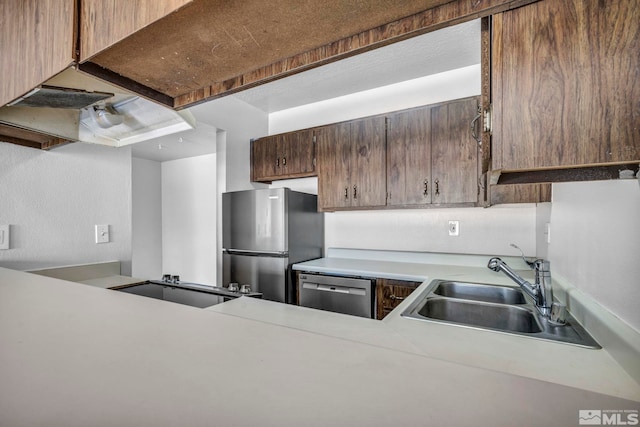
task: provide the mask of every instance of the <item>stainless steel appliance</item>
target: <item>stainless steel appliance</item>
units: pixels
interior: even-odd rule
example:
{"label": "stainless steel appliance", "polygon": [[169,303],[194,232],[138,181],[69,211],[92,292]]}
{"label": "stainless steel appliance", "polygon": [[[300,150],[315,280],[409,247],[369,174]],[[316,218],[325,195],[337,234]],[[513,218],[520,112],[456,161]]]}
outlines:
{"label": "stainless steel appliance", "polygon": [[286,188],[230,192],[222,194],[223,215],[223,287],[230,283],[249,284],[252,290],[263,294],[263,298],[273,301],[295,303],[295,285],[291,269],[292,264],[321,257],[324,243],[324,215],[317,212],[317,196],[290,190]]}
{"label": "stainless steel appliance", "polygon": [[299,277],[300,306],[308,307],[369,318],[373,318],[373,280],[369,279],[353,278],[307,273],[301,273]]}

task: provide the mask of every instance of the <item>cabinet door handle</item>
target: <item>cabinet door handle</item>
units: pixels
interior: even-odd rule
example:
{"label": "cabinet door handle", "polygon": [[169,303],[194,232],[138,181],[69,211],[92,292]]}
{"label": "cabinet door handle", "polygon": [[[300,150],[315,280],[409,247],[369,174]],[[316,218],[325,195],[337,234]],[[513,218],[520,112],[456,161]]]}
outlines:
{"label": "cabinet door handle", "polygon": [[477,143],[480,147],[482,145],[482,141],[480,136],[478,135],[477,130],[477,122],[478,120],[481,116],[480,108],[478,108],[478,112],[471,122],[471,134],[473,138]]}
{"label": "cabinet door handle", "polygon": [[348,187],[345,187],[344,196],[345,199],[348,199]]}
{"label": "cabinet door handle", "polygon": [[353,187],[353,198],[356,199],[357,199],[357,187],[355,184]]}
{"label": "cabinet door handle", "polygon": [[286,166],[286,157],[283,157],[282,161],[282,165],[285,166]]}
{"label": "cabinet door handle", "polygon": [[279,167],[280,167],[280,160],[278,157],[276,160],[276,166]]}
{"label": "cabinet door handle", "polygon": [[428,195],[428,179],[425,179],[423,183],[424,188],[423,195],[426,196]]}
{"label": "cabinet door handle", "polygon": [[396,296],[393,294],[388,297],[392,300],[401,301],[405,299],[405,297],[402,297]]}
{"label": "cabinet door handle", "polygon": [[437,178],[435,181],[435,195],[438,196],[440,195],[439,185],[439,181]]}

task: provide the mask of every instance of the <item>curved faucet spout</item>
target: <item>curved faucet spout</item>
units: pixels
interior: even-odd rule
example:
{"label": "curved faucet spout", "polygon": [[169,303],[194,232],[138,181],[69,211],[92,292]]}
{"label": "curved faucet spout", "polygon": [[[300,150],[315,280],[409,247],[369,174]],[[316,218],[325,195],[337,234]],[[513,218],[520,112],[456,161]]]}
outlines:
{"label": "curved faucet spout", "polygon": [[540,295],[539,286],[535,284],[532,284],[521,277],[512,270],[507,264],[497,257],[494,257],[489,260],[487,267],[492,270],[498,272],[502,272],[515,282],[530,296],[536,301],[536,305],[539,306],[539,299]]}
{"label": "curved faucet spout", "polygon": [[499,257],[494,257],[489,260],[487,267],[492,270],[498,272],[502,272],[515,282],[530,296],[534,299],[537,308],[544,316],[550,316],[553,298],[551,278],[549,261],[538,259],[530,263],[528,262],[535,272],[535,283],[533,284],[525,280],[517,274],[503,261]]}

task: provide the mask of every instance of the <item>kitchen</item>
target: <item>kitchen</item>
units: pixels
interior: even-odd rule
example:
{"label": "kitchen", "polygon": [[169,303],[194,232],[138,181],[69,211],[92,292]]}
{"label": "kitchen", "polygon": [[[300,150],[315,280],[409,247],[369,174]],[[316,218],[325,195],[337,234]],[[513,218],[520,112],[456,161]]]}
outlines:
{"label": "kitchen", "polygon": [[[211,127],[210,140],[216,140],[216,154],[159,163],[131,156],[129,148],[114,150],[107,147],[72,144],[44,153],[2,143],[2,222],[12,223],[12,250],[0,252],[2,267],[23,270],[121,259],[124,272],[136,277],[159,277],[163,273],[174,273],[194,282],[215,283],[221,272],[205,254],[219,253],[220,223],[210,219],[218,217],[219,202],[208,197],[212,186],[218,187],[216,194],[258,186],[249,182],[249,138],[314,125],[299,118],[296,122],[284,115],[268,114],[234,97],[224,97],[215,105],[203,104],[193,108],[195,117]],[[554,277],[563,277],[636,330],[640,327],[636,309],[638,266],[630,262],[639,249],[637,213],[639,193],[636,180],[615,180],[553,184],[553,203],[494,206],[490,208],[470,208],[334,212],[325,214],[325,247],[356,247],[362,249],[473,254],[500,255],[518,255],[508,244],[516,243],[530,256],[541,256],[551,260]],[[106,246],[93,244],[93,225],[103,223],[112,225],[112,242]],[[449,219],[460,220],[460,237],[448,237],[446,225]],[[315,185],[312,179],[281,184],[304,190]],[[547,244],[546,222],[551,224],[551,243]],[[236,133],[222,132],[216,129],[238,129]],[[178,325],[164,325],[178,333]],[[314,112],[306,115],[307,119],[319,115]],[[334,105],[325,111],[335,111]]]}

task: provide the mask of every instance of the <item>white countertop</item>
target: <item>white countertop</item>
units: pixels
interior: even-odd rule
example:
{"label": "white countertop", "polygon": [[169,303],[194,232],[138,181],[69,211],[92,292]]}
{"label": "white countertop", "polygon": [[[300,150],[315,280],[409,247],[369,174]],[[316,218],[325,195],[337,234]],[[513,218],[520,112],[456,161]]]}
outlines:
{"label": "white countertop", "polygon": [[[390,323],[320,312],[307,316],[307,309],[242,298],[205,310],[1,268],[0,270],[0,425],[15,426],[176,426],[239,425],[283,426],[496,425],[564,426],[577,424],[579,409],[639,409],[640,395],[630,387],[624,390],[633,401],[582,389],[471,366],[422,354],[419,343],[411,342]],[[313,331],[311,323],[323,324]]]}
{"label": "white countertop", "polygon": [[[435,322],[427,322],[401,317],[402,313],[434,279],[465,281],[496,284],[507,286],[517,286],[503,274],[491,271],[485,266],[490,257],[438,254],[391,253],[382,251],[361,251],[337,250],[329,257],[310,261],[294,265],[294,270],[331,274],[416,281],[424,283],[382,321],[396,338],[401,336],[415,352],[433,358],[493,370],[632,399],[640,400],[640,385],[620,365],[606,349],[597,350],[523,336]],[[511,265],[524,267],[522,260],[516,257],[501,257]],[[520,269],[518,273],[527,279],[533,281],[533,271]],[[315,331],[317,323],[311,321],[305,329]],[[236,307],[229,306],[221,309],[229,312]],[[405,259],[422,262],[399,262]],[[265,315],[261,320],[270,321],[269,317]],[[354,256],[344,259],[340,256]]]}

